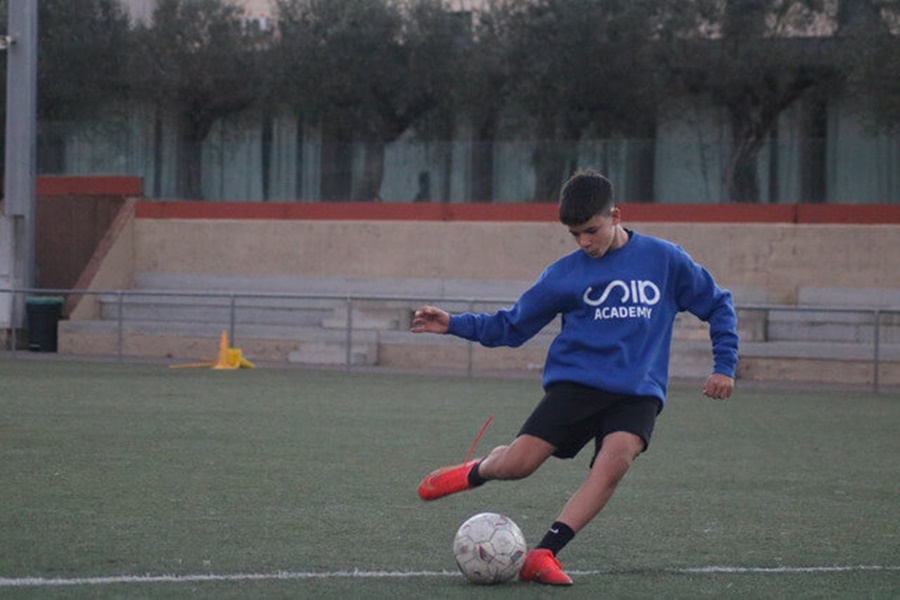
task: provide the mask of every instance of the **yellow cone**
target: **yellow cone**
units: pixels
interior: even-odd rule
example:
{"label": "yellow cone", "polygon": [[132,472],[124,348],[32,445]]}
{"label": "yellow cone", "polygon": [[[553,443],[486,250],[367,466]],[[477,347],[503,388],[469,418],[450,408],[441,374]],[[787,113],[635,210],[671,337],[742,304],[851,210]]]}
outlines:
{"label": "yellow cone", "polygon": [[216,370],[229,369],[235,369],[239,367],[233,364],[229,347],[228,344],[227,333],[224,329],[220,339],[219,354],[216,363],[211,367]]}
{"label": "yellow cone", "polygon": [[173,368],[210,367],[217,370],[233,370],[241,368],[255,368],[255,364],[243,357],[241,350],[237,348],[230,348],[228,343],[227,332],[223,330],[220,340],[218,357],[214,362],[204,363],[198,363],[182,365],[169,365]]}

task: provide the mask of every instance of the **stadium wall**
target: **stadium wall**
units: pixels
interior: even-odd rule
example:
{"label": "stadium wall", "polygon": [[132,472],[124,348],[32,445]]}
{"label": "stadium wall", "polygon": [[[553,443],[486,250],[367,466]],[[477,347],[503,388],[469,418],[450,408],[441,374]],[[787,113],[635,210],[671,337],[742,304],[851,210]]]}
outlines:
{"label": "stadium wall", "polygon": [[[40,177],[37,183],[39,216],[37,256],[42,288],[127,289],[137,273],[183,273],[271,277],[454,279],[532,281],[548,263],[575,248],[566,231],[556,221],[555,204],[359,203],[160,202],[140,200],[142,181],[133,177]],[[866,288],[900,288],[900,205],[692,205],[622,204],[625,226],[677,242],[711,270],[721,283],[737,290],[738,301],[794,303],[801,287]]]}
{"label": "stadium wall", "polygon": [[[464,290],[463,295],[499,297],[534,280],[548,263],[575,248],[567,231],[557,223],[554,204],[228,203],[190,202],[148,202],[123,191],[121,206],[74,287],[93,290],[152,289],[155,281],[174,291],[187,284],[196,292],[226,283],[244,291],[279,292],[287,279],[290,290],[334,293],[419,295],[422,289]],[[622,205],[626,226],[680,243],[734,293],[738,305],[783,304],[899,307],[900,299],[900,206],[828,205],[773,206],[645,205]],[[858,356],[821,359],[821,345],[813,344],[799,357],[796,343],[786,348],[766,343],[754,311],[744,317],[742,378],[866,383],[873,381],[870,347],[863,341],[852,346]],[[199,357],[210,342],[203,337],[142,332],[122,338],[101,323],[79,323],[100,319],[102,295],[69,296],[60,332],[60,353],[115,354],[121,342],[127,355]],[[444,364],[461,351],[457,363],[466,364],[465,348],[423,346],[405,338],[394,340],[387,332],[374,350],[366,349],[365,356],[381,365]],[[304,362],[312,351],[318,362],[333,349],[322,341],[294,340],[291,344],[249,338],[245,332],[241,344],[257,360]],[[673,373],[692,377],[708,369],[708,347],[698,359],[690,345],[704,333],[683,323],[681,337],[687,345],[673,357]],[[541,362],[542,348],[530,352],[473,354],[479,368],[526,369]],[[900,372],[883,347],[881,382],[899,382]],[[87,192],[56,214],[65,216],[78,203],[101,202]],[[894,331],[885,329],[885,343],[892,343]],[[818,321],[804,326],[822,328]],[[338,349],[342,361],[348,352]],[[64,207],[66,199],[52,202]],[[461,297],[449,290],[446,297]]]}
{"label": "stadium wall", "polygon": [[[555,221],[555,205],[525,204],[520,205],[298,204],[139,202],[136,207],[134,238],[134,272],[197,273],[267,277],[406,278],[416,279],[533,280],[548,263],[575,248],[566,230]],[[734,288],[739,303],[795,303],[800,287],[869,288],[898,288],[900,279],[900,206],[760,206],[624,205],[625,226],[681,244],[724,285]]]}

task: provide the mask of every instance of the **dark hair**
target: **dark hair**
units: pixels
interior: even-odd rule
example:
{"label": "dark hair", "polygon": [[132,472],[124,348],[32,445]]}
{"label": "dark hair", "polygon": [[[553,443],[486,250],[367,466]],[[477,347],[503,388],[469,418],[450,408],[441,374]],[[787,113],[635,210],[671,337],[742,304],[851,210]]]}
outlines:
{"label": "dark hair", "polygon": [[559,196],[559,219],[562,224],[569,226],[576,226],[585,223],[599,214],[607,214],[613,209],[613,202],[612,183],[606,178],[593,170],[583,170],[575,173],[564,184]]}

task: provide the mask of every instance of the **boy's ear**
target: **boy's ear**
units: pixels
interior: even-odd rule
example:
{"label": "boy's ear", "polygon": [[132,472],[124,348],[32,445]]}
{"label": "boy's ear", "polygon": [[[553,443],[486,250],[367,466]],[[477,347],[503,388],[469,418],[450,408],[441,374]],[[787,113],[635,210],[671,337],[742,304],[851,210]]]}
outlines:
{"label": "boy's ear", "polygon": [[621,220],[621,212],[619,206],[614,206],[610,212],[610,216],[614,225],[618,225]]}

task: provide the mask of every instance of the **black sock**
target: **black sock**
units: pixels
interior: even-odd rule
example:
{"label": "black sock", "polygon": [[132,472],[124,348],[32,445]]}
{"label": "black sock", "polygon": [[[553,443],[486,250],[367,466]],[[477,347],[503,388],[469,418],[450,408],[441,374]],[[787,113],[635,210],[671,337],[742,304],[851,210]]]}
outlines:
{"label": "black sock", "polygon": [[571,527],[561,522],[555,521],[537,547],[550,550],[555,556],[574,538],[575,534]]}
{"label": "black sock", "polygon": [[488,480],[480,476],[478,472],[479,467],[482,461],[478,461],[470,470],[467,477],[468,479],[468,483],[471,488],[477,487],[483,484]]}

